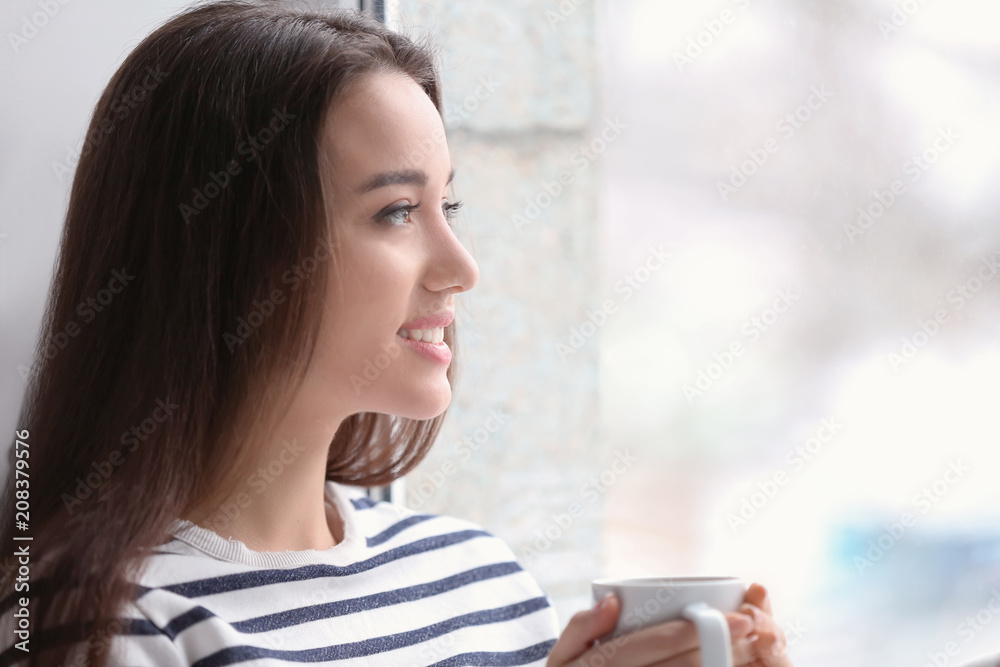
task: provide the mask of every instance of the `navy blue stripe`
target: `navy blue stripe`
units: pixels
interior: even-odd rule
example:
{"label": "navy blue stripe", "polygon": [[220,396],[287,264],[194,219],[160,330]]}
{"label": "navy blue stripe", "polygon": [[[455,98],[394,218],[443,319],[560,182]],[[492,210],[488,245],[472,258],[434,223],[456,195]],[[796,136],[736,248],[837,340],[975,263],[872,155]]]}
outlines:
{"label": "navy blue stripe", "polygon": [[361,497],[357,498],[351,498],[350,501],[354,507],[358,510],[366,509],[374,507],[379,501],[376,501],[368,497]]}
{"label": "navy blue stripe", "polygon": [[507,652],[483,652],[463,653],[435,663],[429,667],[454,667],[470,665],[498,667],[503,667],[527,664],[547,657],[557,640],[552,639],[517,651]]}
{"label": "navy blue stripe", "polygon": [[196,580],[162,587],[162,589],[185,597],[192,598],[269,585],[327,577],[347,576],[367,571],[399,559],[443,548],[479,537],[495,537],[485,530],[464,530],[456,532],[429,537],[391,549],[367,559],[348,566],[318,564],[289,569],[276,569],[258,570]]}
{"label": "navy blue stripe", "polygon": [[[126,635],[149,635],[168,634],[161,631],[157,626],[147,619],[126,619],[130,622],[123,625],[123,630],[121,634]],[[169,638],[173,639],[172,634]]]}
{"label": "navy blue stripe", "polygon": [[417,514],[402,520],[392,525],[376,535],[367,538],[367,546],[372,547],[380,545],[408,527],[439,516],[434,514]]}
{"label": "navy blue stripe", "polygon": [[269,649],[244,645],[226,648],[194,663],[191,667],[221,667],[244,661],[267,658],[303,663],[337,660],[378,654],[427,641],[464,627],[498,623],[521,617],[549,606],[548,599],[543,596],[502,607],[468,613],[418,629],[361,641],[296,651]]}
{"label": "navy blue stripe", "polygon": [[[258,617],[230,624],[241,633],[260,633],[293,626],[323,618],[330,618],[393,605],[429,597],[489,579],[503,577],[523,571],[519,563],[511,561],[478,567],[436,581],[345,600],[308,606]],[[202,621],[217,617],[214,613],[199,605],[172,619],[161,632],[173,640],[181,632]],[[123,634],[154,634],[161,631],[145,620],[145,625],[138,625],[136,629],[123,632]]]}
{"label": "navy blue stripe", "polygon": [[131,619],[131,625],[124,628],[121,634],[126,635],[147,635],[164,634],[173,641],[184,630],[204,620],[217,617],[214,613],[200,605],[192,608],[171,620],[165,628],[161,629],[150,621],[143,619]]}
{"label": "navy blue stripe", "polygon": [[232,626],[240,632],[251,633],[265,632],[301,624],[323,618],[328,618],[350,614],[412,601],[434,596],[488,579],[502,577],[522,571],[521,566],[515,562],[505,562],[474,568],[439,580],[369,595],[299,608],[233,623]]}
{"label": "navy blue stripe", "polygon": [[182,631],[202,621],[217,617],[214,613],[207,609],[199,605],[172,619],[163,630],[164,634],[168,635],[172,640]]}
{"label": "navy blue stripe", "polygon": [[[71,644],[84,644],[92,641],[96,635],[93,621],[85,621],[83,627],[77,624],[65,624],[54,627],[33,631],[29,642],[30,652],[26,653],[12,645],[0,655],[0,666],[7,666],[15,663],[22,662],[32,654],[43,650]],[[158,635],[162,632],[152,623],[145,619],[124,619],[122,634],[135,635]]]}

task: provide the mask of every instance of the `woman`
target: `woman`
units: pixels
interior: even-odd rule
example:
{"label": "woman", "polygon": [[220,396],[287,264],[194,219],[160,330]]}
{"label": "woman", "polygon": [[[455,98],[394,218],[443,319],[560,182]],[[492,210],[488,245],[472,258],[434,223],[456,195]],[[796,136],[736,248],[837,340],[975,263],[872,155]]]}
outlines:
{"label": "woman", "polygon": [[[11,478],[7,492],[30,498],[30,525],[24,533],[10,510],[3,524],[5,543],[30,533],[29,555],[9,559],[2,606],[6,641],[1,663],[158,666],[316,663],[344,665],[517,664],[698,664],[695,635],[689,622],[668,623],[634,634],[607,659],[593,641],[615,625],[616,600],[573,617],[562,636],[549,600],[502,541],[468,521],[368,501],[359,487],[386,484],[414,468],[434,441],[451,398],[455,295],[475,286],[479,270],[449,226],[458,204],[446,196],[454,174],[442,126],[440,84],[429,50],[356,13],[307,13],[284,5],[219,2],[187,10],[155,31],[128,56],[97,104],[75,177],[53,288],[40,349],[10,464],[30,476]],[[787,665],[764,590],[757,585],[731,623],[737,664]]]}

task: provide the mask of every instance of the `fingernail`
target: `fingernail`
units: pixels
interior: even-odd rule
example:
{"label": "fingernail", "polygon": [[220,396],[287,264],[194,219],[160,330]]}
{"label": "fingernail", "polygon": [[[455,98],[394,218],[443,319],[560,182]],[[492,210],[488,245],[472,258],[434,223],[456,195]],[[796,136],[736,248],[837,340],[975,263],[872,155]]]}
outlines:
{"label": "fingernail", "polygon": [[602,612],[607,609],[611,599],[614,594],[612,593],[608,593],[599,601],[595,608],[598,613]]}

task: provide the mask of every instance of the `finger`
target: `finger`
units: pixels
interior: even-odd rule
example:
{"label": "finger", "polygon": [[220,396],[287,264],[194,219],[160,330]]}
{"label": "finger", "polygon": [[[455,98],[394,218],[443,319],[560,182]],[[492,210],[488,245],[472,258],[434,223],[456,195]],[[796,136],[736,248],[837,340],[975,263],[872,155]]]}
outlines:
{"label": "finger", "polygon": [[[673,659],[681,660],[677,665],[682,665],[692,657],[682,658],[685,654],[694,652],[699,658],[697,629],[692,622],[684,620],[661,623],[597,645],[579,657],[575,665],[582,667],[599,667],[603,665],[613,665],[617,667],[644,667]],[[726,616],[731,636],[746,638],[752,630],[752,621],[747,615],[735,613]],[[691,665],[701,667],[696,659]]]}
{"label": "finger", "polygon": [[589,649],[595,640],[613,631],[620,612],[620,602],[616,596],[609,594],[591,609],[578,612],[572,616],[567,626],[551,650],[547,659],[547,667],[560,667],[566,665]]}
{"label": "finger", "polygon": [[755,606],[761,609],[768,614],[773,614],[768,593],[765,587],[758,583],[752,583],[745,595],[744,602]]}
{"label": "finger", "polygon": [[777,664],[778,659],[784,657],[787,643],[784,631],[771,615],[752,605],[745,604],[740,607],[740,612],[753,614],[755,621],[753,649],[758,662],[754,664],[767,665]]}
{"label": "finger", "polygon": [[787,642],[784,633],[778,625],[773,623],[760,631],[754,639],[752,646],[754,656],[764,665],[774,665],[779,664],[779,659],[786,657]]}
{"label": "finger", "polygon": [[756,623],[752,612],[748,605],[743,605],[748,609],[744,610],[742,606],[739,612],[724,615],[729,623],[731,640],[735,640],[749,635],[754,632]]}
{"label": "finger", "polygon": [[744,604],[740,607],[739,612],[752,618],[754,622],[754,627],[753,632],[757,634],[764,633],[774,635],[783,634],[782,630],[773,617],[754,605]]}
{"label": "finger", "polygon": [[[694,649],[678,656],[654,663],[648,667],[702,667],[700,649]],[[737,666],[744,666],[751,667],[753,658],[751,643],[749,636],[733,642],[732,646],[733,664]]]}
{"label": "finger", "polygon": [[662,623],[639,630],[596,645],[580,657],[573,667],[598,667],[612,664],[616,667],[644,667],[653,663],[688,652],[696,648],[698,644],[697,632],[693,623],[686,620],[680,620]]}
{"label": "finger", "polygon": [[770,616],[764,613],[761,608],[753,604],[748,603],[744,603],[738,608],[738,613],[745,615],[753,619],[755,626],[760,623],[766,622]]}
{"label": "finger", "polygon": [[733,664],[738,667],[744,666],[749,667],[756,667],[759,663],[754,661],[758,659],[754,652],[754,641],[757,635],[753,634],[733,642]]}

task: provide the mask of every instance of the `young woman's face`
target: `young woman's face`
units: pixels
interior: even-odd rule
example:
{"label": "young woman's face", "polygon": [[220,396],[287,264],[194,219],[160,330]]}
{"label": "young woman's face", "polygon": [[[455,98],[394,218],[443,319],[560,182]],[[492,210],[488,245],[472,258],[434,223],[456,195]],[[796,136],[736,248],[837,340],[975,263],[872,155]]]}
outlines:
{"label": "young woman's face", "polygon": [[357,82],[330,112],[322,148],[328,166],[325,176],[331,197],[328,214],[337,240],[321,331],[309,376],[322,396],[353,412],[376,412],[426,420],[441,414],[451,401],[451,389],[446,374],[451,354],[440,334],[455,313],[454,295],[472,288],[480,277],[475,261],[458,240],[451,226],[448,191],[453,172],[442,121],[431,99],[410,77],[395,72],[369,75]]}

